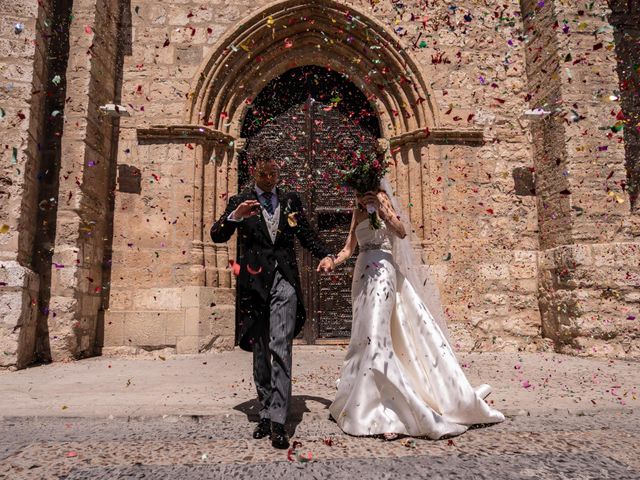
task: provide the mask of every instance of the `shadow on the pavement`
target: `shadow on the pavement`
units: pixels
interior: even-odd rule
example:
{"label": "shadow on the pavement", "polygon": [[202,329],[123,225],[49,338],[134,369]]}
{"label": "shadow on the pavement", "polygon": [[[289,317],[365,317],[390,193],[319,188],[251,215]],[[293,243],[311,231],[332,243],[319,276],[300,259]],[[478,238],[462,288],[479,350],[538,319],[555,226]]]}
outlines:
{"label": "shadow on the pavement", "polygon": [[[322,404],[327,410],[332,401],[322,397],[307,395],[295,395],[291,397],[290,413],[287,422],[288,429],[290,434],[294,436],[297,426],[301,423],[304,414],[312,411],[307,406],[307,402],[316,402]],[[248,422],[258,422],[259,417],[260,404],[256,398],[240,403],[232,408],[247,415]]]}

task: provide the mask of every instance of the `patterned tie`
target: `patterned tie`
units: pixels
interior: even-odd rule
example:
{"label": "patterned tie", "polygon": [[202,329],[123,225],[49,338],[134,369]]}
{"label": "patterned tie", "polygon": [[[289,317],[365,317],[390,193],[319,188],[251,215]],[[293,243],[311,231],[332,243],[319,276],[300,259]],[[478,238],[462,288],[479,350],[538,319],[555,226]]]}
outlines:
{"label": "patterned tie", "polygon": [[270,215],[274,215],[274,210],[273,205],[271,200],[274,193],[270,192],[266,192],[266,191],[262,193],[262,196],[265,202],[264,201],[264,206],[267,211]]}

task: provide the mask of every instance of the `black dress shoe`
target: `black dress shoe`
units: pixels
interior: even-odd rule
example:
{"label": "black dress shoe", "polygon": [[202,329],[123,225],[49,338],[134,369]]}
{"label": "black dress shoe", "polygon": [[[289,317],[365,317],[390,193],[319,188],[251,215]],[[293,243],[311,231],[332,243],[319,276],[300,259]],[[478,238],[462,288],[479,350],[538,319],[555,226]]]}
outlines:
{"label": "black dress shoe", "polygon": [[283,424],[272,422],[272,428],[271,439],[273,447],[279,449],[288,449],[290,444],[289,443],[289,437],[287,433]]}
{"label": "black dress shoe", "polygon": [[270,435],[271,433],[271,421],[267,418],[262,418],[259,422],[253,433],[253,439],[260,439]]}

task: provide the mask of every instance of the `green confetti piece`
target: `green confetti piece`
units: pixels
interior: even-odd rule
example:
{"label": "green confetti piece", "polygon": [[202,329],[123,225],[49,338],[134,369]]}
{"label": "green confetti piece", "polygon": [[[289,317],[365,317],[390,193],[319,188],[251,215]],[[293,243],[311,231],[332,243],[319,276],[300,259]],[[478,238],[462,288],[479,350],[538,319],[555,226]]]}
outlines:
{"label": "green confetti piece", "polygon": [[12,152],[12,164],[17,164],[18,150],[16,147],[13,147]]}
{"label": "green confetti piece", "polygon": [[427,46],[427,42],[423,40],[419,43],[418,47],[421,48],[426,48]]}
{"label": "green confetti piece", "polygon": [[0,107],[0,118],[4,118],[6,115],[6,114],[3,108]]}
{"label": "green confetti piece", "polygon": [[55,75],[52,79],[52,84],[53,82],[56,86],[60,84],[61,80],[61,79],[60,75]]}

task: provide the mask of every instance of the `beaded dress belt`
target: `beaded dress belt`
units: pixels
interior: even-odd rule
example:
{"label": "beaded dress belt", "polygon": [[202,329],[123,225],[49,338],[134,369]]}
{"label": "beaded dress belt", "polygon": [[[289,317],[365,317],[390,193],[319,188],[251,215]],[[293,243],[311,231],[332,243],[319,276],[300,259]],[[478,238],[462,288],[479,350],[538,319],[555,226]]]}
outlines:
{"label": "beaded dress belt", "polygon": [[360,251],[381,250],[391,252],[391,246],[387,244],[383,243],[366,243],[358,246]]}

